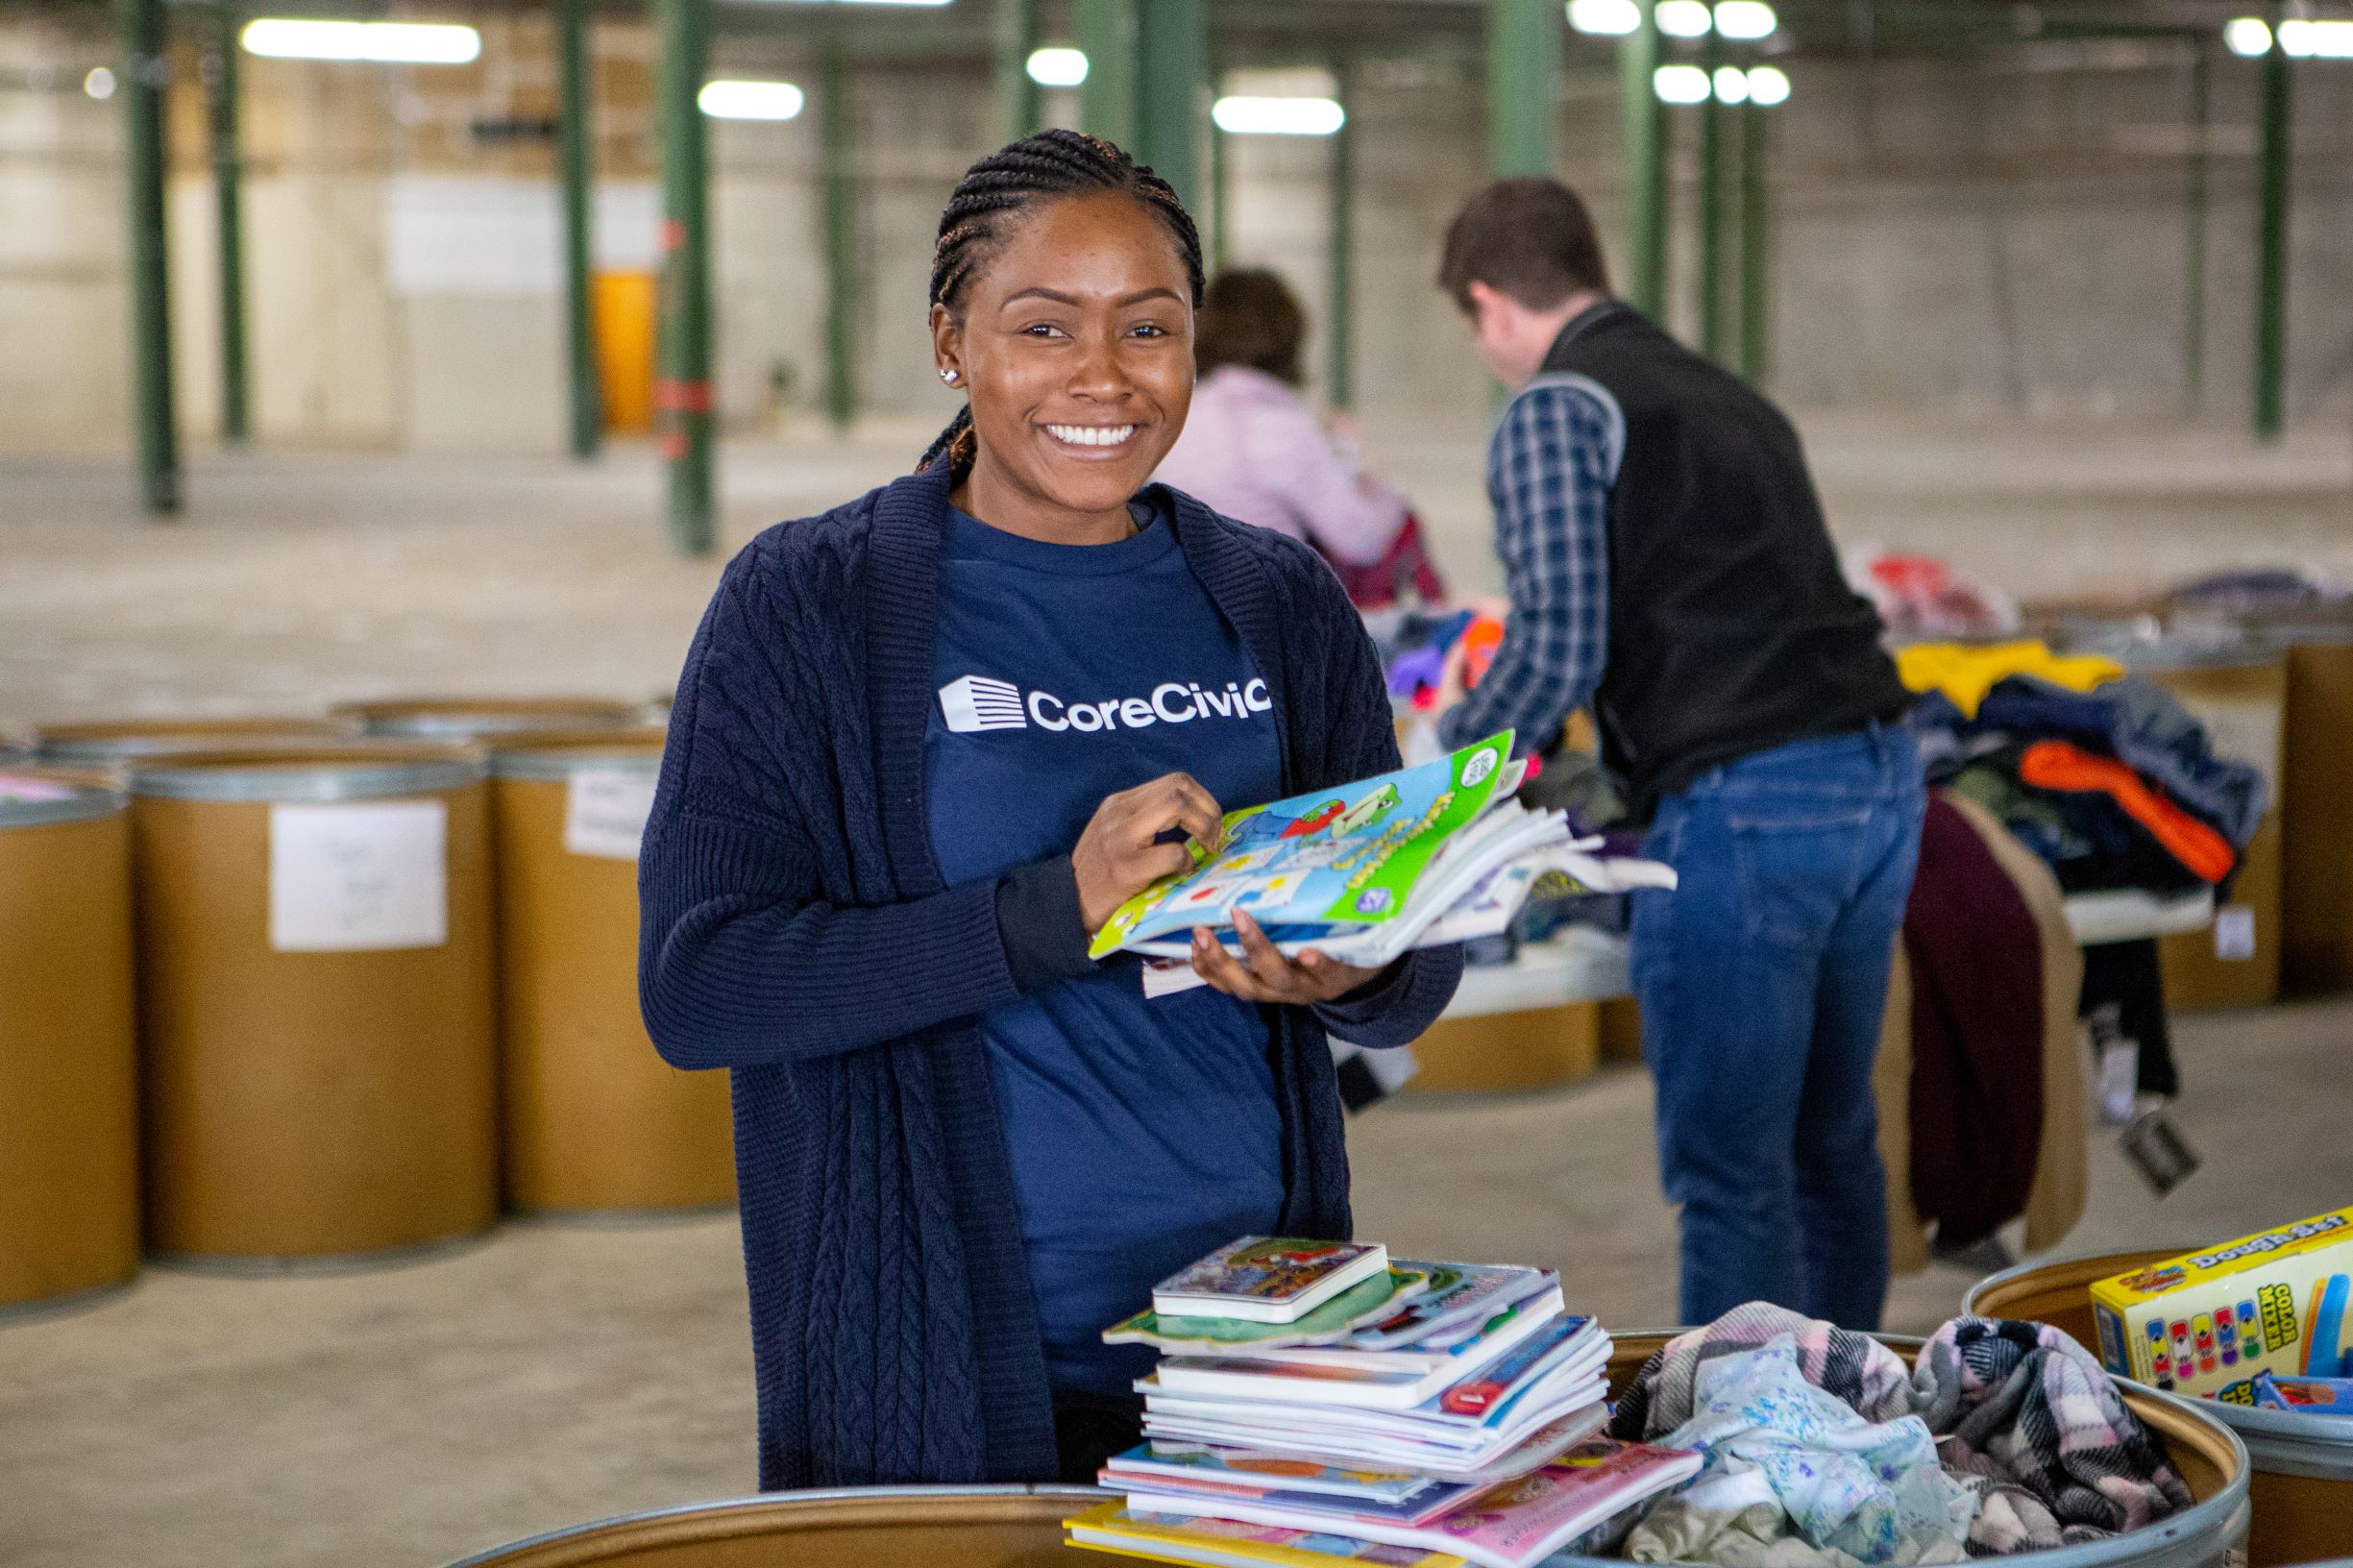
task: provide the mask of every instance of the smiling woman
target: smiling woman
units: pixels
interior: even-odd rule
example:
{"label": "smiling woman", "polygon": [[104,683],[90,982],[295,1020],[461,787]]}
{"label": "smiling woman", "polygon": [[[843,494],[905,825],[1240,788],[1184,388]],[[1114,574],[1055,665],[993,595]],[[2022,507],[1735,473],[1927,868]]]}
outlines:
{"label": "smiling woman", "polygon": [[1195,228],[1166,184],[1101,139],[1050,130],[974,163],[941,218],[929,308],[937,372],[969,400],[914,474],[828,514],[770,528],[731,564],[688,657],[641,861],[643,1012],[662,1055],[681,1068],[730,1067],[759,1394],[761,1485],[1091,1479],[1106,1455],[1136,1441],[1145,1347],[1105,1347],[1099,1331],[1146,1304],[1155,1282],[1241,1233],[1345,1238],[1347,1169],[1325,1027],[1374,1047],[1409,1042],[1442,1010],[1460,973],[1458,950],[1427,950],[1378,972],[1305,953],[1294,963],[1245,925],[1245,958],[1197,945],[1205,988],[1147,1000],[1135,961],[1090,962],[1086,943],[1123,899],[1221,840],[1223,808],[1336,785],[1398,766],[1379,661],[1336,579],[1304,545],[1226,520],[1149,478],[1187,420],[1202,270]]}

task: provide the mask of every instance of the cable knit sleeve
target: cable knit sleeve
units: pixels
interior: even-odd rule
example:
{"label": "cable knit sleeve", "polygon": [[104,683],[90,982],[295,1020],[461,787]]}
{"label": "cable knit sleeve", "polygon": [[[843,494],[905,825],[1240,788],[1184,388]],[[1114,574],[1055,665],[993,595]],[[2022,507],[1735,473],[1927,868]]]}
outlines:
{"label": "cable knit sleeve", "polygon": [[[1014,1000],[1076,947],[1083,962],[1074,889],[1063,900],[1048,869],[1020,869],[1005,879],[966,883],[916,899],[863,906],[826,901],[825,886],[847,881],[848,845],[820,840],[796,793],[812,775],[805,758],[837,743],[823,722],[824,669],[778,652],[840,634],[776,623],[742,556],[723,580],[689,653],[640,860],[640,999],[647,1029],[666,1062],[683,1068],[756,1066],[820,1058],[882,1043]],[[1035,925],[1066,918],[1074,929],[1040,937]],[[1010,957],[1006,921],[1015,922],[1019,963]]]}

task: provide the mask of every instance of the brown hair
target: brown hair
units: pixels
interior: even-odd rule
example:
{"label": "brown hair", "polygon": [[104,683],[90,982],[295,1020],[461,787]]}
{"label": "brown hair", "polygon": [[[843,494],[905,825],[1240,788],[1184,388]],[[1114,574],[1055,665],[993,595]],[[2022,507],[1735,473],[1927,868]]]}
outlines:
{"label": "brown hair", "polygon": [[1437,282],[1466,313],[1471,309],[1469,283],[1482,282],[1533,310],[1550,309],[1581,290],[1609,291],[1606,263],[1590,212],[1577,193],[1556,180],[1532,177],[1497,181],[1475,195],[1451,222],[1445,240]]}
{"label": "brown hair", "polygon": [[1303,380],[1299,362],[1307,324],[1300,303],[1277,274],[1267,269],[1244,268],[1223,271],[1210,282],[1196,323],[1195,345],[1196,371],[1203,376],[1230,364],[1259,370],[1296,387]]}

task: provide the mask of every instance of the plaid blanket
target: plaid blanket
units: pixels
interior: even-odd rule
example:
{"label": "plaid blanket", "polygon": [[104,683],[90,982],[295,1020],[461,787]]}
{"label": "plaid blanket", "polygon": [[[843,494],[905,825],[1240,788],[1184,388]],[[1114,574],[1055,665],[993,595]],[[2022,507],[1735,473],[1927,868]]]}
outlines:
{"label": "plaid blanket", "polygon": [[1992,1556],[2096,1540],[2162,1520],[2194,1502],[2158,1438],[2134,1416],[2100,1364],[2064,1331],[2030,1323],[1962,1316],[1937,1330],[1907,1371],[1900,1357],[1871,1337],[1759,1302],[1738,1308],[1707,1326],[1675,1337],[1651,1357],[1616,1407],[1611,1434],[1626,1440],[1654,1440],[1691,1419],[1697,1370],[1717,1356],[1751,1351],[1784,1334],[1793,1337],[1806,1381],[1845,1401],[1871,1423],[1917,1413],[1937,1436],[1944,1465],[1976,1484],[1982,1500],[1967,1544],[1972,1556]]}

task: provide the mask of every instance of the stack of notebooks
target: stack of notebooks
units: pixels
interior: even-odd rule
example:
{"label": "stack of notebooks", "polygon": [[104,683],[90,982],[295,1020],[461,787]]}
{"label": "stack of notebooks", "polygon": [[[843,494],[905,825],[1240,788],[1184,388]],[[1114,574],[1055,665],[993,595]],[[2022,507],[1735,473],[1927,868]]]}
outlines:
{"label": "stack of notebooks", "polygon": [[1600,855],[1601,839],[1575,839],[1563,812],[1528,810],[1513,797],[1528,766],[1511,758],[1513,733],[1507,731],[1435,761],[1325,791],[1228,813],[1218,854],[1195,850],[1195,866],[1144,889],[1116,910],[1091,946],[1098,960],[1124,949],[1146,958],[1144,990],[1153,996],[1202,983],[1188,960],[1192,930],[1206,926],[1231,948],[1239,946],[1233,917],[1246,913],[1287,954],[1314,948],[1336,960],[1364,968],[1382,968],[1409,950],[1502,933],[1532,893],[1622,893],[1675,884],[1674,870],[1654,861]]}
{"label": "stack of notebooks", "polygon": [[1242,1237],[1156,1288],[1153,1308],[1105,1332],[1108,1343],[1153,1343],[1164,1357],[1144,1381],[1146,1442],[1110,1460],[1099,1482],[1124,1497],[1067,1522],[1071,1545],[1160,1560],[1216,1565],[1327,1565],[1336,1557],[1409,1568],[1524,1568],[1568,1547],[1597,1551],[1631,1521],[1635,1506],[1697,1473],[1699,1455],[1603,1438],[1610,1338],[1591,1318],[1567,1313],[1556,1275],[1539,1268],[1392,1261],[1379,1245]]}

